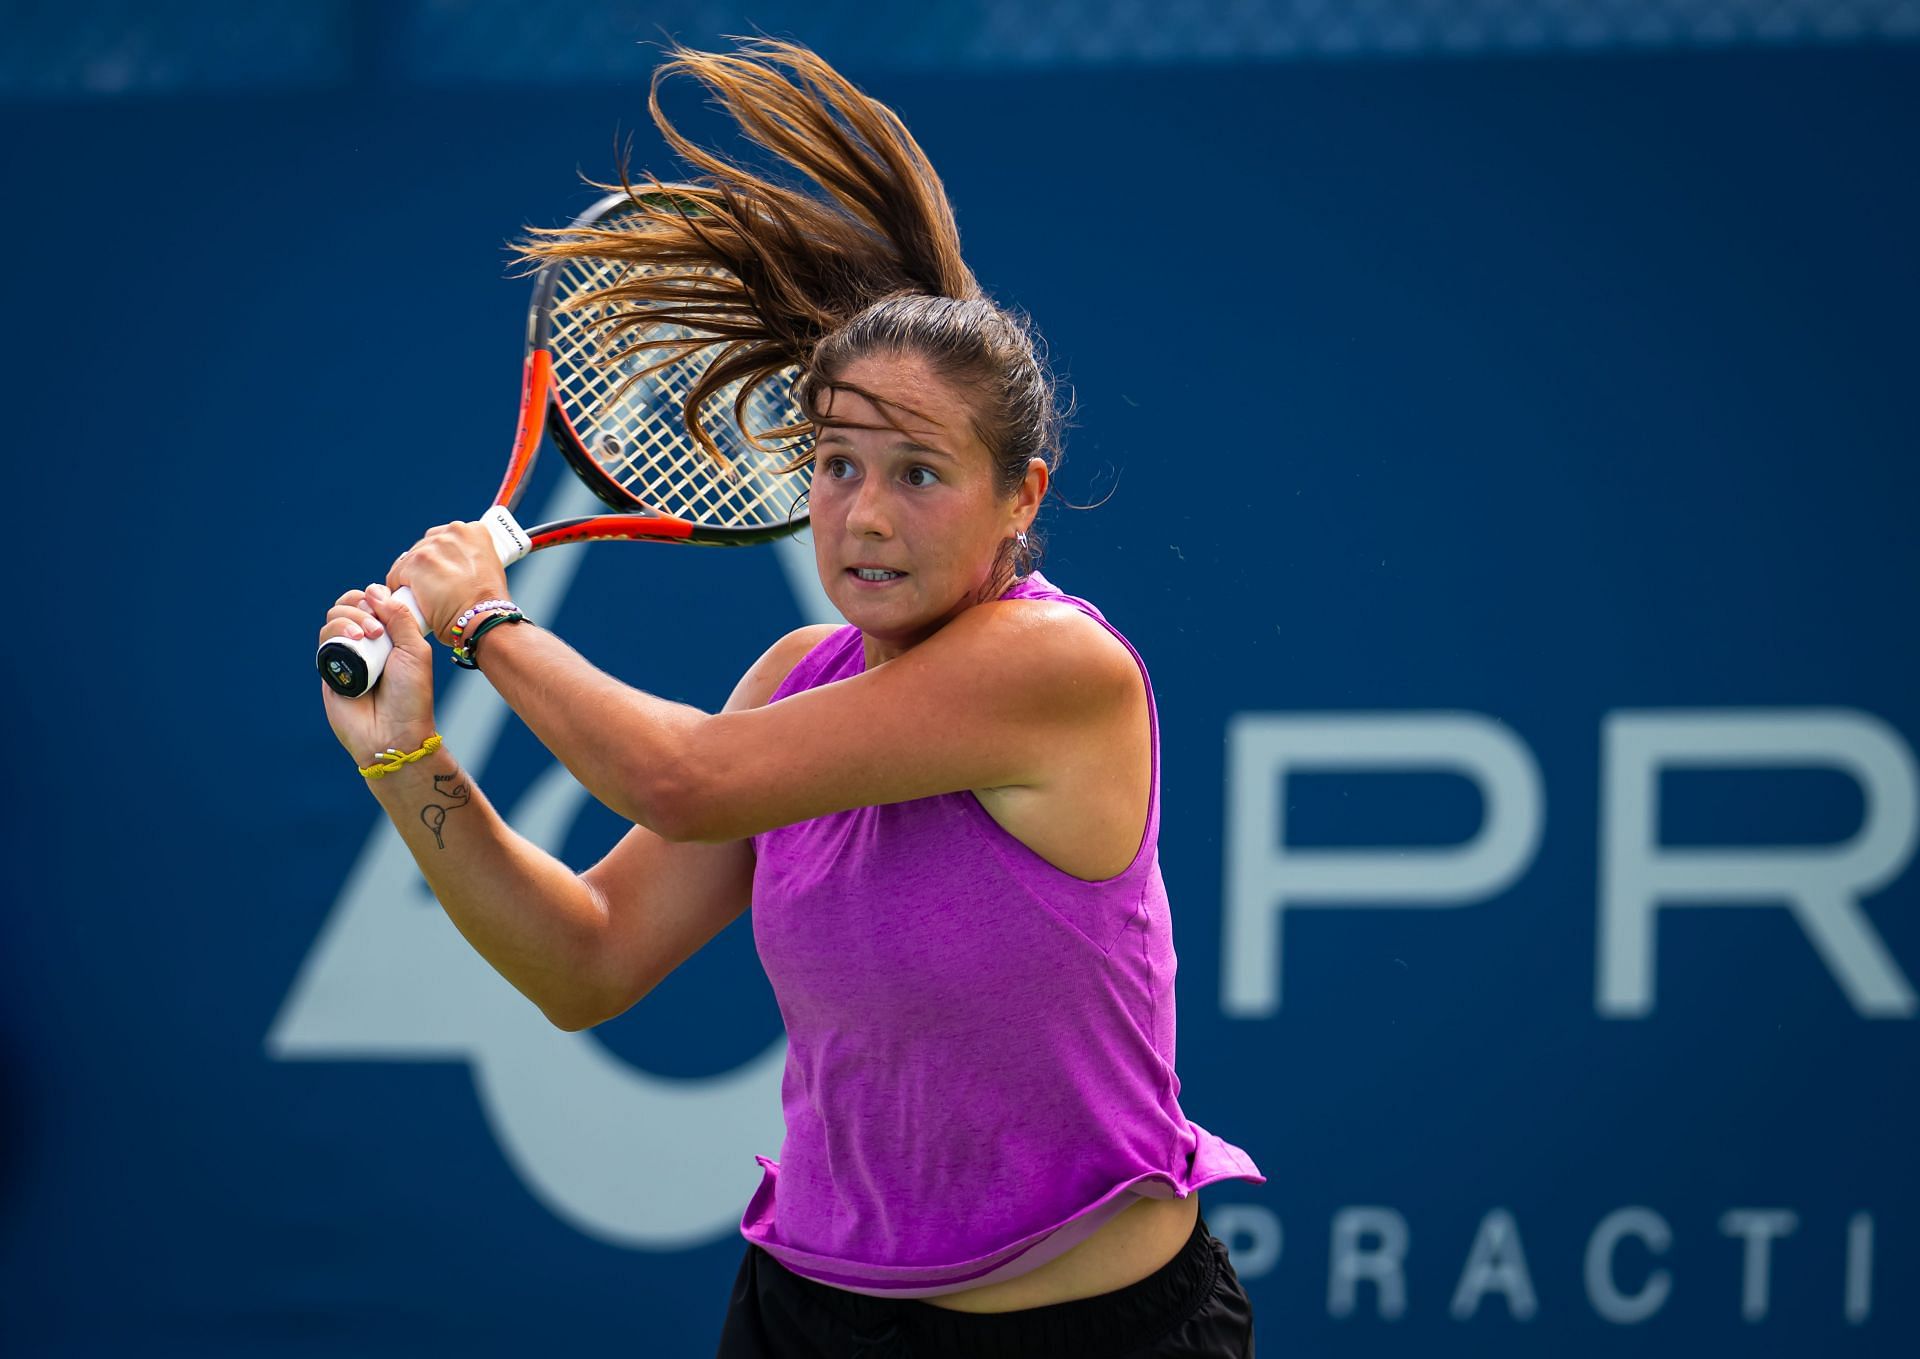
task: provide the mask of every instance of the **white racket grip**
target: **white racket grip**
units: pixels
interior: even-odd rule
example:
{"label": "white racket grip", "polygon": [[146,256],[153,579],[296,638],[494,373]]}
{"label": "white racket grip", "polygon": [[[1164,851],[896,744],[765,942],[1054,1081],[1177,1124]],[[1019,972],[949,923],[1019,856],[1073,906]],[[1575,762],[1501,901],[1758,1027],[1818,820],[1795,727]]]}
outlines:
{"label": "white racket grip", "polygon": [[[329,686],[345,697],[359,697],[375,688],[393,649],[389,634],[384,629],[378,637],[336,638],[320,646],[316,660],[318,671]],[[482,517],[503,568],[515,562],[532,550],[529,536],[505,506],[495,504]],[[431,639],[425,618],[410,587],[402,586],[391,597],[408,608],[423,633]]]}
{"label": "white racket grip", "polygon": [[[377,684],[393,649],[390,633],[384,628],[379,636],[354,638],[337,637],[321,645],[315,662],[322,677],[337,693],[347,697],[359,697],[371,691]],[[425,619],[410,588],[402,585],[391,597],[407,607],[424,634],[427,629]]]}

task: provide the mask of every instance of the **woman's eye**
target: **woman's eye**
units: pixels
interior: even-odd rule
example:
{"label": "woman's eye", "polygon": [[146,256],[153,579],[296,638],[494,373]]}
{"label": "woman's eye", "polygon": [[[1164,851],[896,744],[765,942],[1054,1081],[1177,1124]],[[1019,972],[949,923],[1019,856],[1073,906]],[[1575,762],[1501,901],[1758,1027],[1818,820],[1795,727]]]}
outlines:
{"label": "woman's eye", "polygon": [[937,483],[938,477],[932,469],[922,466],[916,466],[908,469],[907,476],[909,484],[918,487],[928,486]]}
{"label": "woman's eye", "polygon": [[846,474],[851,472],[851,465],[846,458],[834,456],[827,460],[826,468],[828,476],[835,479],[843,479]]}

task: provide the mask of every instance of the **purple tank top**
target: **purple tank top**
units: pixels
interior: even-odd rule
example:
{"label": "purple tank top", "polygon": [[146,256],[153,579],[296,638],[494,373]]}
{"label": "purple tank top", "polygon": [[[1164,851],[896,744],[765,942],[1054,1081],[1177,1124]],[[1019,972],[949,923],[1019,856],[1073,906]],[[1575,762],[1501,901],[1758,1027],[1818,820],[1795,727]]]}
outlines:
{"label": "purple tank top", "polygon": [[[1145,835],[1132,863],[1115,878],[1086,882],[1052,865],[1001,827],[969,791],[833,813],[754,836],[753,936],[790,1037],[781,1093],[787,1130],[779,1162],[756,1156],[764,1175],[741,1220],[741,1233],[795,1273],[859,1293],[911,1297],[951,1292],[1024,1274],[1071,1248],[1140,1196],[1175,1198],[1220,1179],[1266,1180],[1246,1153],[1184,1117],[1175,1070],[1175,952],[1157,849],[1160,756],[1157,717],[1148,680],[1153,779]],[[862,633],[848,625],[815,646],[774,692],[773,700],[863,673]],[[1088,601],[1065,595],[1033,572],[1002,597],[1060,600],[1084,610],[1140,656]]]}

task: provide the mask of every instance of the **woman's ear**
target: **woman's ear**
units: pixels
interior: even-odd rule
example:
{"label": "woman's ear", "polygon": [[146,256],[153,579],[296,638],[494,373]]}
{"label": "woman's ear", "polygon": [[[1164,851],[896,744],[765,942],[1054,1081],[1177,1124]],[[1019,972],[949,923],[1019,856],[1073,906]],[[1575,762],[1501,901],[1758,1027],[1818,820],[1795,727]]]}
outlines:
{"label": "woman's ear", "polygon": [[1015,490],[1014,527],[1023,532],[1031,527],[1050,483],[1050,471],[1044,458],[1030,458],[1022,484]]}

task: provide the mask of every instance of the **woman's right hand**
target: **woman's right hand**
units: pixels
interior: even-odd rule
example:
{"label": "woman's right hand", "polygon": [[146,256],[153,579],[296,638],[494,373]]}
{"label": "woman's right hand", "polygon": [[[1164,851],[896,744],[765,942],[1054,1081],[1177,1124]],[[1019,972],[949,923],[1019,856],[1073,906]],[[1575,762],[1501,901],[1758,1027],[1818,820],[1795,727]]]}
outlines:
{"label": "woman's right hand", "polygon": [[343,593],[328,613],[318,638],[321,645],[333,639],[391,635],[393,649],[378,683],[369,693],[355,698],[342,697],[322,680],[323,702],[331,729],[359,766],[370,764],[377,753],[391,748],[414,751],[434,732],[432,647],[423,637],[411,611],[393,599],[386,585],[375,584]]}

